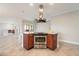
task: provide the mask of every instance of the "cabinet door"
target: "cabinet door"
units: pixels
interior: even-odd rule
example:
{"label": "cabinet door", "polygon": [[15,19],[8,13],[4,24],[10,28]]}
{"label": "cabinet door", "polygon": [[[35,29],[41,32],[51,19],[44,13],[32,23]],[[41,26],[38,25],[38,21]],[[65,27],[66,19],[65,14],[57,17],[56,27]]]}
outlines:
{"label": "cabinet door", "polygon": [[27,49],[28,49],[28,36],[29,35],[25,34],[23,36],[23,47]]}
{"label": "cabinet door", "polygon": [[33,34],[29,34],[29,35],[28,39],[29,37],[28,43],[29,49],[34,47],[34,35]]}
{"label": "cabinet door", "polygon": [[52,36],[53,38],[53,49],[57,48],[57,34],[56,34]]}
{"label": "cabinet door", "polygon": [[48,34],[47,37],[47,46],[48,48],[52,48],[52,38],[51,34]]}
{"label": "cabinet door", "polygon": [[55,34],[48,34],[47,37],[47,47],[51,49],[55,49],[57,46],[57,35]]}
{"label": "cabinet door", "polygon": [[23,40],[23,47],[28,50],[32,48],[33,48],[34,44],[34,35],[32,34],[24,34],[23,37],[24,35]]}

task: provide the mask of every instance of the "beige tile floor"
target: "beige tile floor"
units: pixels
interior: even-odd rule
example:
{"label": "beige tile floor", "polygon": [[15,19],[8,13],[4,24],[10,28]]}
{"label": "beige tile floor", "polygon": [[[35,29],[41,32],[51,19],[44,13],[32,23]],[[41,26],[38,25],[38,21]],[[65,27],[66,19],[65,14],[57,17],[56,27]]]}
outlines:
{"label": "beige tile floor", "polygon": [[[54,50],[46,49],[35,49],[27,50],[23,48],[21,48],[19,43],[18,42],[17,38],[12,36],[7,37],[1,38],[0,39],[0,56],[79,56],[79,46],[77,45],[70,44],[62,42],[59,43],[60,47]],[[1,39],[2,39],[2,40],[1,41]]]}

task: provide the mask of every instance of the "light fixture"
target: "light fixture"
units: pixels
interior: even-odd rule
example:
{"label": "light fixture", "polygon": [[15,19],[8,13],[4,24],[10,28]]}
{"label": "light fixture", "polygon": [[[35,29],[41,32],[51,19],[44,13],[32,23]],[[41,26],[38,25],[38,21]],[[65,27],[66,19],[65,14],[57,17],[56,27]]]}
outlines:
{"label": "light fixture", "polygon": [[54,3],[49,3],[50,6],[54,5]]}
{"label": "light fixture", "polygon": [[28,5],[32,6],[35,4],[31,3]]}
{"label": "light fixture", "polygon": [[42,13],[43,13],[44,7],[43,9],[43,5],[40,5],[39,8],[39,12]]}
{"label": "light fixture", "polygon": [[38,22],[46,22],[46,19],[44,18],[43,17],[44,8],[43,5],[39,5],[39,17],[35,20]]}

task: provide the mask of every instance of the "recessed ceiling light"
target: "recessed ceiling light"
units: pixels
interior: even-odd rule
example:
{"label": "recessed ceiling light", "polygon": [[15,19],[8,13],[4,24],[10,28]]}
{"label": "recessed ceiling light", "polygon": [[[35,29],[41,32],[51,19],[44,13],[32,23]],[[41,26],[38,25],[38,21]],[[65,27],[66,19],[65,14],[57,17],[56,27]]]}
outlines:
{"label": "recessed ceiling light", "polygon": [[55,4],[53,3],[49,3],[50,6],[51,4],[51,6]]}
{"label": "recessed ceiling light", "polygon": [[31,3],[28,5],[32,6],[35,4]]}

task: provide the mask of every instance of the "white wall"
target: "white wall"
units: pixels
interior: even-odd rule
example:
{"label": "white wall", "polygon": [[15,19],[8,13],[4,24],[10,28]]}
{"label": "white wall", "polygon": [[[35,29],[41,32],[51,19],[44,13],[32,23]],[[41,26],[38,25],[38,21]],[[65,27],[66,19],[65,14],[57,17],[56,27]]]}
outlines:
{"label": "white wall", "polygon": [[47,23],[36,23],[36,32],[43,32],[48,33],[50,29],[50,25],[49,22],[45,22]]}
{"label": "white wall", "polygon": [[0,18],[0,29],[2,29],[2,31],[0,32],[3,36],[7,36],[8,34],[8,30],[12,28],[12,26],[15,26],[16,33],[14,34],[18,34],[20,32],[18,31],[19,29],[18,25],[19,27],[18,22],[15,18],[11,18],[3,17],[5,18],[1,17]]}
{"label": "white wall", "polygon": [[[21,48],[23,36],[22,23],[22,19],[16,18],[12,17],[14,18],[10,17],[0,17],[0,37],[4,37],[7,36],[7,37],[11,35],[9,35],[7,30],[10,28],[11,28],[12,23],[15,27],[15,34],[12,36],[15,36],[17,38],[18,42],[17,43],[21,44],[19,45]],[[1,42],[1,38],[0,40]]]}
{"label": "white wall", "polygon": [[67,13],[57,16],[53,17],[51,21],[50,20],[51,24],[51,27],[52,31],[55,31],[59,33],[59,39],[62,40],[69,42],[71,42],[77,44],[78,43],[79,45],[79,11],[75,11],[73,12]]}
{"label": "white wall", "polygon": [[3,26],[1,22],[0,25],[0,37],[3,35],[2,30],[3,30]]}
{"label": "white wall", "polygon": [[[8,44],[9,43],[9,45],[14,47],[14,45],[20,48],[23,47],[23,31],[22,31],[22,19],[19,19],[19,18],[14,18],[14,17],[0,17],[0,43],[1,43],[0,47],[2,47],[1,49],[3,50],[3,49],[5,49],[5,47],[2,47],[2,45],[5,45],[6,46],[5,44]],[[8,33],[8,30],[9,28],[12,28],[11,25],[14,25],[15,26],[15,34],[13,34],[12,35]],[[9,42],[12,42],[12,44],[9,43]],[[14,44],[14,45],[11,45]],[[16,50],[16,47],[15,47]],[[5,42],[5,44],[4,43]],[[8,42],[8,43],[7,42]],[[16,42],[16,43],[15,42]],[[17,46],[18,45],[18,46]],[[11,48],[11,47],[10,47]],[[9,49],[9,48],[8,49]]]}

